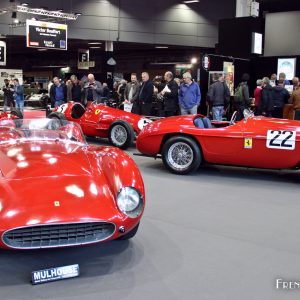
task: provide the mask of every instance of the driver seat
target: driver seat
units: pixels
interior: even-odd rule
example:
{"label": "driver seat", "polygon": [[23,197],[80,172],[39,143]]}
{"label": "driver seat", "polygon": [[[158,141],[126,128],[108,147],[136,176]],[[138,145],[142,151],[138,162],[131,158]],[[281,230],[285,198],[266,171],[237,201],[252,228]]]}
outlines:
{"label": "driver seat", "polygon": [[71,112],[71,116],[73,119],[77,119],[81,118],[86,111],[86,110],[82,104],[80,103],[75,103],[72,108]]}

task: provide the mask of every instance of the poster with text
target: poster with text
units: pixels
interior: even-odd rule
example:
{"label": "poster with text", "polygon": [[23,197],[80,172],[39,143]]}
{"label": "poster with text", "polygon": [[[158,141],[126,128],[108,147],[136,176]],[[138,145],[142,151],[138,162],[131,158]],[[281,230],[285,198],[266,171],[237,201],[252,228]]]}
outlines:
{"label": "poster with text", "polygon": [[67,50],[67,25],[65,24],[54,23],[39,21],[30,20],[26,20],[26,37],[27,47],[40,48],[52,49],[61,50]]}

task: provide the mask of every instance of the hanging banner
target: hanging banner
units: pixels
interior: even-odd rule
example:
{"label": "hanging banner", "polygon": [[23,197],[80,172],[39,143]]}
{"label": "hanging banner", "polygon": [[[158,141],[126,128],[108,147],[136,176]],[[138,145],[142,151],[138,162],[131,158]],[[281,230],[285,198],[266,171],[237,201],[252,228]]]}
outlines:
{"label": "hanging banner", "polygon": [[202,58],[202,67],[207,71],[209,71],[210,70],[211,62],[210,58],[206,53]]}
{"label": "hanging banner", "polygon": [[38,48],[54,49],[59,50],[67,50],[67,29],[69,27],[65,24],[52,23],[48,22],[30,20],[26,20],[26,37],[27,47]]}
{"label": "hanging banner", "polygon": [[78,49],[78,69],[89,69],[89,50],[87,49]]}
{"label": "hanging banner", "polygon": [[0,65],[2,66],[6,66],[6,42],[2,41],[0,41]]}

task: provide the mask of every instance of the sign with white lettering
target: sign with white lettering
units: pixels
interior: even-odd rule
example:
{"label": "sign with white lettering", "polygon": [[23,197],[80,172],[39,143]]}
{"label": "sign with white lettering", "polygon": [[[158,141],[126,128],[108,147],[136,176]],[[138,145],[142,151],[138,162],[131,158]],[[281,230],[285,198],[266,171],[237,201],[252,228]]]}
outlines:
{"label": "sign with white lettering", "polygon": [[52,49],[63,50],[67,50],[67,28],[68,28],[66,24],[62,24],[30,20],[26,20],[26,37],[27,47],[40,48]]}
{"label": "sign with white lettering", "polygon": [[74,264],[76,265],[72,265],[47,269],[37,271],[33,271],[31,274],[32,274],[32,284],[34,285],[48,282],[53,281],[55,281],[69,278],[78,277],[80,273],[78,264]]}
{"label": "sign with white lettering", "polygon": [[5,66],[6,64],[6,42],[4,41],[0,41],[0,64],[1,66]]}

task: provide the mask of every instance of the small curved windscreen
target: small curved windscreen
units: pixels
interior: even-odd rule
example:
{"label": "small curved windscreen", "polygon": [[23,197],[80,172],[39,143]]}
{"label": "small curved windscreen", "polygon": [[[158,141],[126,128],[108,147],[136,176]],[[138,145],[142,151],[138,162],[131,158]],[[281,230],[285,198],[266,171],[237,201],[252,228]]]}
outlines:
{"label": "small curved windscreen", "polygon": [[13,142],[18,141],[24,141],[28,140],[37,141],[56,141],[81,143],[86,144],[85,138],[80,127],[77,123],[66,121],[68,120],[50,119],[43,118],[41,119],[4,119],[0,120],[0,144]]}

